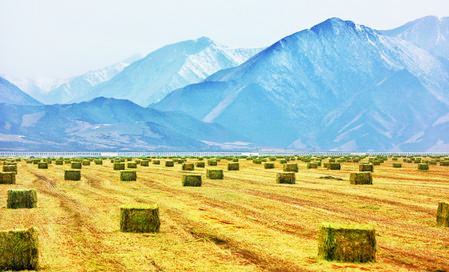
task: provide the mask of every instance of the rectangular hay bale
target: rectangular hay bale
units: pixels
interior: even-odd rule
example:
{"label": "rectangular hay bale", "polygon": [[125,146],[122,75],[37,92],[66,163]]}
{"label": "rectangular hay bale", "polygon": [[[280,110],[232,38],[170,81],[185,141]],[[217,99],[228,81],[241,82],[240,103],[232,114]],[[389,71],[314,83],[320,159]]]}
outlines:
{"label": "rectangular hay bale", "polygon": [[37,206],[37,194],[35,189],[24,189],[20,190],[8,190],[7,193],[8,198],[7,199],[7,208],[9,209],[26,208],[36,208]]}
{"label": "rectangular hay bale", "polygon": [[449,202],[441,201],[440,203],[439,201],[437,212],[437,226],[442,227],[449,227]]}
{"label": "rectangular hay bale", "polygon": [[121,170],[120,173],[120,181],[136,181],[137,179],[137,174],[135,170]]}
{"label": "rectangular hay bale", "polygon": [[36,228],[32,227],[28,229],[18,230],[10,230],[0,231],[0,270],[37,270],[39,267],[39,260],[38,233]]}
{"label": "rectangular hay bale", "polygon": [[79,170],[65,170],[64,175],[64,180],[68,180],[77,181],[81,180],[81,171]]}
{"label": "rectangular hay bale", "polygon": [[15,184],[16,182],[16,173],[14,172],[0,172],[0,184]]}
{"label": "rectangular hay bale", "polygon": [[330,261],[353,262],[357,263],[374,262],[376,255],[376,244],[375,231],[373,226],[365,225],[355,225],[349,226],[337,224],[323,224],[320,226],[318,250],[318,257]]}
{"label": "rectangular hay bale", "polygon": [[367,184],[373,184],[372,181],[372,176],[371,172],[351,172],[350,175],[350,184],[360,185]]}
{"label": "rectangular hay bale", "polygon": [[182,177],[182,184],[183,186],[187,186],[200,187],[202,184],[202,179],[201,175],[193,174],[183,174]]}
{"label": "rectangular hay bale", "polygon": [[276,183],[281,184],[295,184],[296,176],[295,177],[295,172],[282,172],[276,174]]}
{"label": "rectangular hay bale", "polygon": [[149,233],[159,232],[160,225],[159,214],[159,207],[157,203],[152,205],[125,205],[120,208],[120,230],[123,232]]}

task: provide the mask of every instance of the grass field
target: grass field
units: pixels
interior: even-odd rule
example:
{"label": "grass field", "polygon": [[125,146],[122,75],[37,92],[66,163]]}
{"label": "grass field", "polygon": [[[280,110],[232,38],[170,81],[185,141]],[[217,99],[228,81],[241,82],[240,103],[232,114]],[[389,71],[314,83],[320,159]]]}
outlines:
{"label": "grass field", "polygon": [[[70,164],[60,165],[50,164],[48,169],[40,169],[34,164],[19,163],[16,185],[0,185],[0,230],[36,227],[39,232],[40,262],[41,271],[449,271],[449,228],[436,228],[436,212],[439,201],[449,201],[449,167],[432,165],[428,171],[418,171],[416,163],[402,163],[402,168],[393,168],[391,159],[378,166],[374,166],[373,185],[349,185],[349,172],[358,171],[358,163],[342,163],[342,170],[306,169],[306,163],[298,161],[299,171],[296,175],[296,184],[275,184],[276,173],[283,170],[279,160],[275,161],[275,169],[264,169],[263,165],[240,159],[240,171],[227,171],[227,160],[221,160],[216,167],[224,171],[224,180],[206,180],[206,168],[197,168],[193,171],[182,171],[182,166],[166,167],[163,158],[160,165],[149,164],[149,167],[137,166],[137,181],[120,182],[120,171],[114,171],[110,160],[104,160],[103,165],[83,166],[81,181],[64,181],[64,169],[70,169]],[[377,249],[376,262],[363,264],[330,262],[318,259],[318,233],[321,222],[348,224],[372,224],[376,229]],[[120,233],[120,206],[134,203],[146,204],[159,203],[160,233]],[[7,189],[22,189],[33,188],[37,190],[38,203],[36,209],[6,209]],[[182,187],[181,178],[184,172],[201,174],[203,178],[202,187]],[[324,176],[330,176],[344,180],[319,178]]]}

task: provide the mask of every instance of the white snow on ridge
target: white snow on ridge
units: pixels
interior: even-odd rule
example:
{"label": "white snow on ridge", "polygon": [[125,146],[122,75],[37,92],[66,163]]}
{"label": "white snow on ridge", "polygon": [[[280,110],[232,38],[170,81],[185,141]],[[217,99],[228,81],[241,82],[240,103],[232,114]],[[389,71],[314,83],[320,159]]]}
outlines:
{"label": "white snow on ridge", "polygon": [[34,125],[45,115],[45,111],[41,111],[43,112],[39,112],[31,114],[26,114],[22,116],[22,121],[21,126],[25,127],[29,127]]}
{"label": "white snow on ridge", "polygon": [[449,122],[449,113],[447,114],[443,116],[442,116],[435,121],[432,125],[432,127],[448,122]]}

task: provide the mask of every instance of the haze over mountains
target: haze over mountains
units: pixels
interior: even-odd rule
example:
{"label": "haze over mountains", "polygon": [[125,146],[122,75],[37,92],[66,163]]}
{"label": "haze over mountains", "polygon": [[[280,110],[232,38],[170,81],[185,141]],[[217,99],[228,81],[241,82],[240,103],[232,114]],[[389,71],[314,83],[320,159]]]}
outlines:
{"label": "haze over mountains", "polygon": [[[89,115],[63,115],[50,121],[65,128],[54,133],[64,139],[75,137],[79,143],[93,143],[89,149],[115,148],[122,149],[127,145],[142,149],[163,148],[185,149],[236,148],[249,149],[255,145],[271,148],[287,148],[300,150],[383,151],[449,151],[449,29],[449,18],[424,17],[393,30],[379,31],[336,18],[329,19],[309,29],[297,32],[264,49],[232,50],[205,38],[168,45],[129,65],[110,79],[94,85],[82,95],[70,101],[88,100],[100,96],[130,99],[141,105],[162,111],[171,116],[182,115],[188,125],[196,119],[196,127],[205,134],[196,134],[195,129],[182,130],[158,123],[156,118],[145,126],[149,131],[158,130],[158,135],[166,131],[165,137],[152,137],[151,141],[134,141],[141,138],[130,132],[142,129],[140,122],[150,122],[135,117],[143,109],[132,103],[119,112],[126,122],[112,118],[90,120],[91,116],[111,116],[110,107],[94,106],[88,103],[102,104],[100,100],[56,107],[74,107],[82,113],[84,107],[93,107]],[[2,130],[3,135],[16,135],[12,139],[23,136],[38,142],[39,126],[23,128],[23,113],[21,122],[9,120],[0,125],[10,128]],[[45,112],[45,116],[56,110],[48,106],[26,114]],[[208,138],[205,130],[211,129],[207,124],[214,126],[217,133]],[[124,101],[112,99],[108,105],[123,106]],[[164,139],[193,139],[185,142],[162,141]],[[88,130],[80,130],[78,121],[87,124]],[[1,104],[4,110],[12,110],[11,105]],[[96,139],[109,139],[106,146]],[[59,118],[70,125],[64,126],[58,122]],[[77,132],[69,132],[71,126],[77,127]],[[25,145],[16,141],[16,149]],[[28,107],[18,108],[13,110],[25,111]],[[68,147],[62,143],[61,149]]]}

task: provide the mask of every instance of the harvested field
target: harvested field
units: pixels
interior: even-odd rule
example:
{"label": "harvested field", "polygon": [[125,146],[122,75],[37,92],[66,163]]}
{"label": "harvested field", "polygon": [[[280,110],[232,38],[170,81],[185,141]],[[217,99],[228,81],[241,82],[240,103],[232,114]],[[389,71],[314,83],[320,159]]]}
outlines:
{"label": "harvested field", "polygon": [[[206,179],[207,168],[195,167],[193,171],[182,171],[182,163],[167,168],[164,163],[135,168],[138,181],[120,182],[120,171],[114,171],[110,159],[82,168],[80,181],[64,180],[64,170],[71,170],[71,165],[48,164],[48,169],[38,169],[35,165],[19,162],[16,184],[0,184],[0,230],[23,229],[35,226],[39,233],[39,258],[40,271],[449,271],[449,228],[436,227],[436,215],[439,201],[449,201],[449,166],[430,165],[429,170],[419,171],[415,163],[402,163],[402,168],[393,168],[392,158],[376,166],[372,173],[373,185],[365,186],[350,185],[349,178],[351,172],[359,171],[359,163],[341,162],[341,170],[330,170],[323,167],[307,170],[307,163],[296,160],[299,168],[295,184],[276,184],[276,174],[284,170],[279,157],[274,163],[275,169],[265,169],[263,165],[242,158],[239,162],[239,171],[228,171],[228,160],[221,160],[212,169],[223,169],[224,180]],[[324,222],[348,225],[372,225],[375,229],[377,245],[376,261],[362,264],[327,261],[318,258],[318,237],[320,226]],[[158,233],[129,233],[120,231],[120,207],[126,205],[151,205],[155,203],[159,205],[160,228]],[[6,209],[8,189],[36,189],[39,200],[35,209]],[[202,175],[202,187],[182,187],[182,174]],[[188,158],[186,163],[197,163],[197,159]]]}

